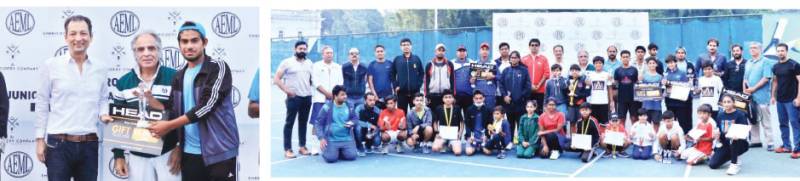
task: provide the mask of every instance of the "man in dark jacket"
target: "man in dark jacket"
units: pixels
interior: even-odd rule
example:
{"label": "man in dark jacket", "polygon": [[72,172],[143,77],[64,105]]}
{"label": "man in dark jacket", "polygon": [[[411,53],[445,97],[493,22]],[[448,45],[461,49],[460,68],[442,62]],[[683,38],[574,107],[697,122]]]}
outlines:
{"label": "man in dark jacket", "polygon": [[170,121],[160,121],[152,124],[149,128],[152,133],[158,136],[163,136],[171,130],[176,129],[182,129],[179,135],[182,144],[183,154],[181,161],[182,169],[182,180],[236,180],[236,157],[238,156],[239,136],[231,97],[232,93],[232,78],[230,69],[224,61],[212,59],[205,54],[205,47],[208,42],[204,28],[200,25],[187,20],[180,28],[178,34],[179,47],[183,56],[187,60],[187,64],[178,71],[172,83],[171,104],[167,106],[171,108]]}
{"label": "man in dark jacket", "polygon": [[342,65],[342,74],[344,85],[347,95],[347,100],[348,104],[355,107],[364,104],[364,95],[366,88],[364,85],[368,84],[366,82],[367,68],[365,65],[360,63],[359,54],[359,50],[356,48],[351,48],[349,51],[349,57],[350,61]]}
{"label": "man in dark jacket", "polygon": [[410,103],[413,99],[413,95],[419,91],[424,77],[423,70],[424,68],[419,57],[411,53],[412,45],[411,40],[407,38],[403,38],[400,43],[403,54],[396,56],[392,62],[393,64],[390,75],[398,99],[398,103],[397,107],[406,112]]}

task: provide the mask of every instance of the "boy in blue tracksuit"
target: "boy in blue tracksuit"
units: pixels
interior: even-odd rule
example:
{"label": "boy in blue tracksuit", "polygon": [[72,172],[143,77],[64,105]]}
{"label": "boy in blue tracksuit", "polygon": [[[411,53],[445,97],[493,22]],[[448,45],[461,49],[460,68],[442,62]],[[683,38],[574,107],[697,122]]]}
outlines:
{"label": "boy in blue tracksuit", "polygon": [[356,144],[355,146],[353,129],[358,123],[358,116],[355,112],[352,106],[345,102],[347,95],[343,86],[338,85],[333,88],[332,93],[335,97],[333,101],[327,102],[322,108],[316,119],[317,126],[315,126],[318,138],[320,141],[320,147],[322,151],[322,156],[327,163],[333,163],[339,160],[355,160],[357,153]]}
{"label": "boy in blue tracksuit", "polygon": [[470,105],[464,112],[465,123],[466,131],[466,136],[465,137],[467,141],[465,152],[467,156],[471,156],[476,152],[482,150],[483,146],[487,139],[486,134],[486,125],[491,123],[492,117],[492,108],[488,107],[485,103],[486,96],[480,91],[476,90],[473,94],[473,105]]}
{"label": "boy in blue tracksuit", "polygon": [[570,66],[570,74],[569,78],[566,83],[567,83],[566,101],[567,109],[566,120],[571,123],[575,123],[580,117],[579,108],[582,104],[586,102],[586,98],[590,96],[591,90],[589,84],[586,84],[586,78],[581,72],[579,65],[575,64]]}
{"label": "boy in blue tracksuit", "polygon": [[547,80],[545,91],[545,97],[548,98],[552,97],[556,99],[556,104],[557,110],[563,113],[567,113],[566,98],[567,98],[566,94],[568,90],[565,78],[561,77],[561,71],[562,67],[558,64],[553,64],[551,67],[551,72],[552,78]]}
{"label": "boy in blue tracksuit", "polygon": [[493,113],[493,119],[490,123],[486,128],[487,136],[487,141],[483,148],[483,152],[488,155],[492,154],[492,151],[499,151],[497,158],[500,159],[504,159],[506,156],[505,149],[506,145],[512,141],[512,135],[510,125],[506,118],[505,113],[502,107],[495,107]]}

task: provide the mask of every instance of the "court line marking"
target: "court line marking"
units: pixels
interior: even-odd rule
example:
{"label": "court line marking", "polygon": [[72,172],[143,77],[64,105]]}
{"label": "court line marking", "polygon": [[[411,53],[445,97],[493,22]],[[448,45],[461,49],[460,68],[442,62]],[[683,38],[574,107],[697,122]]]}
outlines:
{"label": "court line marking", "polygon": [[570,175],[569,174],[569,178],[575,178],[576,176],[584,171],[594,164],[594,163],[600,159],[605,152],[605,150],[602,151],[604,152],[599,153],[594,159],[580,168]]}
{"label": "court line marking", "polygon": [[271,165],[274,165],[287,162],[295,160],[301,160],[299,159],[310,157],[308,156],[302,155],[304,156],[300,156],[292,159],[287,159],[276,161],[271,162]]}
{"label": "court line marking", "polygon": [[684,178],[688,178],[692,169],[693,166],[688,164],[687,164],[684,174],[683,178],[684,176]]}
{"label": "court line marking", "polygon": [[[569,174],[565,173],[554,172],[539,170],[518,168],[501,166],[492,165],[484,164],[469,162],[464,162],[448,160],[439,159],[423,157],[408,155],[402,155],[391,153],[390,152],[389,156],[401,157],[431,161],[447,163],[452,163],[457,164],[474,166],[491,168],[511,170],[519,171],[536,173],[552,175],[565,176],[570,176]],[[294,159],[281,160],[272,162],[271,161],[271,165],[286,162],[293,160],[296,160],[310,156],[300,156]],[[276,140],[283,140],[283,137],[271,137],[271,139]],[[294,139],[293,138],[292,142],[297,144],[298,140]],[[598,159],[596,159],[591,162],[594,162]],[[600,158],[599,156],[596,158]]]}
{"label": "court line marking", "polygon": [[485,164],[476,163],[470,162],[466,162],[447,160],[431,158],[408,155],[395,154],[391,153],[390,152],[389,156],[401,157],[408,158],[424,160],[439,162],[465,165],[492,168],[510,170],[528,172],[543,174],[563,176],[570,176],[566,173],[563,173],[546,171],[530,169],[518,168],[501,166]]}

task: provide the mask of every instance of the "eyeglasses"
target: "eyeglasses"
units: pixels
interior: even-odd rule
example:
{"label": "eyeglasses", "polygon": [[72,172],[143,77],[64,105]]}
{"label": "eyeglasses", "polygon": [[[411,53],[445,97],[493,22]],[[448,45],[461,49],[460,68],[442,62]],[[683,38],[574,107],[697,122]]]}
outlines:
{"label": "eyeglasses", "polygon": [[530,46],[537,47],[541,45],[538,44],[530,44]]}

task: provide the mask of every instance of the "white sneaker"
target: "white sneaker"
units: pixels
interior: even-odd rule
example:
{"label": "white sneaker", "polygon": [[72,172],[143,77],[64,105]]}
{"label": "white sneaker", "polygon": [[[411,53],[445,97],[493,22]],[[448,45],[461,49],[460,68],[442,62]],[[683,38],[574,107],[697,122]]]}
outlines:
{"label": "white sneaker", "polygon": [[321,152],[319,147],[317,146],[310,146],[310,151],[309,151],[312,156],[320,155],[318,154]]}
{"label": "white sneaker", "polygon": [[403,153],[402,144],[400,143],[396,144],[395,143],[396,152],[399,153]]}
{"label": "white sneaker", "polygon": [[741,168],[740,168],[739,164],[730,164],[730,165],[726,172],[729,175],[734,175],[738,174]]}
{"label": "white sneaker", "polygon": [[381,153],[385,155],[388,154],[388,149],[389,145],[388,144],[384,144],[380,147],[382,147],[381,149]]}
{"label": "white sneaker", "polygon": [[552,152],[549,159],[554,160],[558,159],[560,155],[559,152],[554,150],[553,152],[552,150]]}

